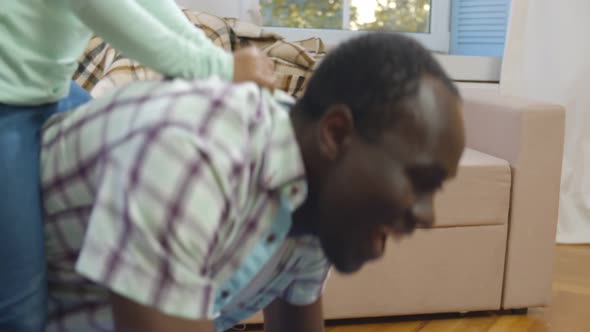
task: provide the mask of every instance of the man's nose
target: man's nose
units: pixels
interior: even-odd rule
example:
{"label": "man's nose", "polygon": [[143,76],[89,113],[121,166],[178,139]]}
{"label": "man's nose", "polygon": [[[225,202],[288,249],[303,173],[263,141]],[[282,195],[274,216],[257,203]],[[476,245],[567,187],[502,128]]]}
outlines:
{"label": "man's nose", "polygon": [[435,220],[434,209],[433,196],[429,194],[428,196],[422,197],[413,205],[412,210],[412,214],[416,222],[416,226],[424,228],[429,228],[433,226]]}

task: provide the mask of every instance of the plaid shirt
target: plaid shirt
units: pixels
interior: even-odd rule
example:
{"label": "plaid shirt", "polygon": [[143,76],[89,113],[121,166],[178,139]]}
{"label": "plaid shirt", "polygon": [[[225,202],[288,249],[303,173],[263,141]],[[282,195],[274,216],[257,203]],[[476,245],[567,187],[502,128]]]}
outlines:
{"label": "plaid shirt", "polygon": [[56,115],[43,128],[41,162],[50,286],[50,331],[112,331],[108,297],[109,290],[171,315],[191,319],[214,319],[218,331],[225,330],[261,309],[278,296],[293,304],[310,304],[318,298],[330,268],[316,238],[288,238],[292,211],[303,202],[306,192],[303,164],[287,111],[279,101],[251,84],[234,85],[211,79],[203,81],[163,81],[137,82],[73,111]]}

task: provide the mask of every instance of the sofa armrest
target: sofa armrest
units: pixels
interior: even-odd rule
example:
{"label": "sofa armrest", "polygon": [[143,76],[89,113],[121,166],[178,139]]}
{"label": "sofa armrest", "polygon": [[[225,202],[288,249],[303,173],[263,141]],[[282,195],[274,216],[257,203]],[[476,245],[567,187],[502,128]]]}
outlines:
{"label": "sofa armrest", "polygon": [[512,183],[509,224],[502,307],[507,309],[544,306],[550,303],[556,227],[557,222],[565,121],[565,111],[561,106],[501,95],[496,87],[481,88],[474,86],[461,86],[461,92],[464,99],[464,112],[467,140],[467,145],[474,149],[506,160],[510,163],[512,171]]}

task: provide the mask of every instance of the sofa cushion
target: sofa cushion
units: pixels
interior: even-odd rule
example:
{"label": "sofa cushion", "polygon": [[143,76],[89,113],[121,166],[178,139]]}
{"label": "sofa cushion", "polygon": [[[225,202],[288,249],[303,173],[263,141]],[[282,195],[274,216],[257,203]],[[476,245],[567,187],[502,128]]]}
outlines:
{"label": "sofa cushion", "polygon": [[467,148],[462,157],[458,174],[456,178],[446,183],[443,189],[437,196],[435,200],[435,206],[436,218],[435,227],[486,225],[503,224],[507,223],[510,204],[511,170],[508,162],[472,149]]}

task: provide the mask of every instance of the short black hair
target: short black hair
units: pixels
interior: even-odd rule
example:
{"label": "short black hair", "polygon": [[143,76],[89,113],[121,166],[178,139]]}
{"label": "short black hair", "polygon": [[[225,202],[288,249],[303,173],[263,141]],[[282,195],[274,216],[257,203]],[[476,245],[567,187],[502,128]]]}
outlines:
{"label": "short black hair", "polygon": [[297,108],[312,119],[320,118],[330,105],[345,103],[351,110],[359,133],[366,139],[376,139],[384,128],[395,118],[395,111],[400,102],[417,94],[420,79],[425,75],[429,75],[442,81],[452,94],[459,96],[457,88],[435,59],[432,54],[415,40],[397,33],[381,32],[372,32],[346,41],[328,54],[312,76],[304,94],[297,103]]}

